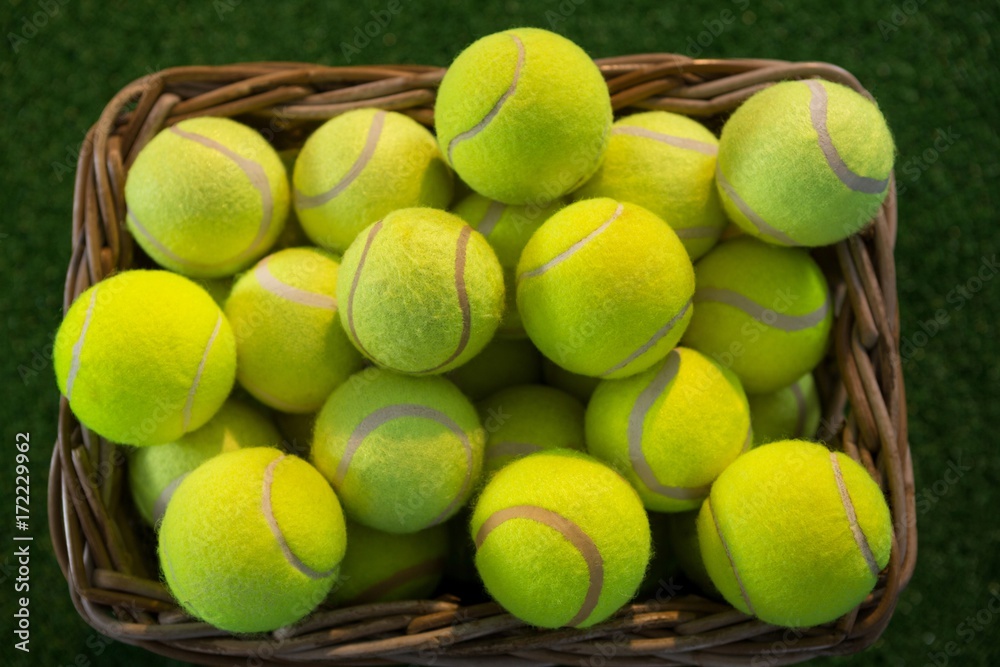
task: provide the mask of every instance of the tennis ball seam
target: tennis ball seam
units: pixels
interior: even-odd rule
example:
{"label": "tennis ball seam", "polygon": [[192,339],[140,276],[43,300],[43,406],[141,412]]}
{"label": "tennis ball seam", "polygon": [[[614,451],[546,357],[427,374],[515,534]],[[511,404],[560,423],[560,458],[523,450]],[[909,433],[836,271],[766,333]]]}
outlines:
{"label": "tennis ball seam", "polygon": [[72,349],[72,359],[66,382],[66,388],[65,393],[67,400],[71,400],[73,386],[80,369],[83,346],[93,315],[95,308],[97,295],[102,285],[98,284],[92,291],[90,300],[83,324],[79,335]]}
{"label": "tennis ball seam", "polygon": [[502,217],[507,208],[506,204],[495,200],[491,200],[486,210],[475,228],[485,237],[489,238]]}
{"label": "tennis ball seam", "polygon": [[152,511],[153,525],[159,524],[163,517],[170,500],[177,488],[190,473],[186,472],[178,476],[165,486],[154,502]]}
{"label": "tennis ball seam", "polygon": [[195,262],[177,255],[146,229],[130,208],[127,214],[135,228],[159,251],[176,263],[189,269],[207,270],[214,269],[233,263],[241,263],[256,253],[260,245],[267,237],[273,219],[274,205],[269,179],[262,165],[240,155],[226,146],[206,136],[182,129],[175,124],[169,131],[219,153],[233,161],[247,177],[252,187],[257,190],[261,197],[262,217],[255,237],[246,248],[233,257],[211,263]]}
{"label": "tennis ball seam", "polygon": [[765,306],[745,295],[731,289],[708,287],[696,288],[693,298],[694,303],[712,302],[728,306],[741,311],[753,319],[772,328],[791,333],[812,328],[822,323],[828,314],[831,304],[830,293],[826,291],[823,303],[812,311],[799,315],[792,315],[778,312],[775,308]]}
{"label": "tennis ball seam", "polygon": [[851,532],[861,554],[873,578],[877,578],[880,569],[861,526],[858,521],[857,515],[846,484],[843,478],[836,452],[831,451],[829,454],[832,470],[842,504],[844,508]]}
{"label": "tennis ball seam", "polygon": [[412,417],[428,419],[436,422],[451,431],[461,442],[466,458],[466,468],[465,475],[458,493],[454,496],[444,510],[431,520],[425,527],[433,526],[443,522],[453,514],[457,507],[466,497],[473,481],[472,477],[474,457],[471,444],[466,433],[454,420],[444,413],[428,406],[410,403],[402,403],[383,407],[367,415],[353,430],[348,440],[331,481],[334,488],[339,490],[348,474],[351,461],[367,436],[386,423],[397,418]]}
{"label": "tennis ball seam", "polygon": [[294,194],[296,208],[301,209],[315,208],[322,206],[335,198],[345,190],[359,177],[373,157],[376,150],[384,128],[386,117],[386,112],[380,109],[374,115],[362,150],[346,174],[332,187],[326,191],[313,195],[303,194],[296,186]]}
{"label": "tennis ball seam", "polygon": [[268,464],[264,472],[262,487],[262,509],[265,520],[278,544],[286,561],[297,570],[308,578],[317,580],[329,577],[337,572],[337,565],[326,571],[317,571],[307,565],[293,552],[284,535],[274,515],[271,500],[271,491],[274,480],[275,468],[289,456],[281,455]]}
{"label": "tennis ball seam", "polygon": [[268,265],[272,255],[261,260],[254,269],[254,276],[257,280],[259,285],[266,291],[279,298],[298,304],[336,312],[337,308],[336,298],[326,294],[304,290],[288,284],[277,278],[270,270]]}
{"label": "tennis ball seam", "polygon": [[711,496],[705,500],[705,505],[724,551],[739,589],[742,598],[750,614],[756,616],[756,612],[752,603],[745,585],[743,581],[731,550],[722,530],[721,524],[717,519],[711,504]]}
{"label": "tennis ball seam", "polygon": [[[471,306],[465,283],[465,271],[468,245],[473,229],[464,223],[457,238],[454,273],[456,294],[462,320],[462,328],[457,345],[453,351],[444,361],[429,368],[411,372],[417,374],[433,373],[449,365],[464,352],[471,338],[472,319]],[[363,344],[357,331],[354,318],[354,299],[369,252],[376,236],[383,227],[383,221],[379,220],[370,230],[353,276],[348,298],[347,311],[348,329],[351,337],[365,355],[384,366]]]}
{"label": "tennis ball seam", "polygon": [[516,34],[508,33],[509,37],[513,40],[517,50],[517,59],[513,76],[509,87],[489,111],[476,125],[452,138],[448,145],[447,157],[450,164],[454,164],[452,153],[457,143],[473,138],[485,129],[498,114],[506,102],[516,91],[525,60],[525,48],[520,38]]}
{"label": "tennis ball seam", "polygon": [[436,556],[401,570],[367,588],[350,599],[346,604],[353,605],[376,602],[391,594],[393,590],[422,578],[438,575],[446,565],[446,560],[444,556]]}
{"label": "tennis ball seam", "polygon": [[560,533],[578,552],[585,561],[589,574],[587,592],[579,610],[564,626],[571,627],[582,623],[591,615],[598,604],[603,587],[604,575],[604,567],[603,558],[597,546],[587,533],[576,523],[551,510],[532,505],[516,505],[498,510],[489,516],[481,525],[475,536],[475,545],[478,550],[493,531],[508,520],[517,519],[526,519],[539,523]]}

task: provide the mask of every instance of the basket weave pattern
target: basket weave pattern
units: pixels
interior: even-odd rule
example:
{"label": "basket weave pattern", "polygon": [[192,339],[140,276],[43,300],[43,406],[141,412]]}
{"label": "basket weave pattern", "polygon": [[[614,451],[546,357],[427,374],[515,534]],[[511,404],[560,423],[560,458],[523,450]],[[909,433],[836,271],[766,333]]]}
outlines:
{"label": "basket weave pattern", "polygon": [[[632,667],[642,665],[787,665],[817,656],[853,653],[870,646],[884,630],[916,563],[914,483],[908,441],[893,249],[898,225],[894,182],[872,225],[862,234],[814,253],[830,280],[836,307],[831,353],[816,372],[826,411],[819,435],[864,465],[886,492],[895,527],[892,556],[875,589],[861,606],[832,625],[795,631],[778,628],[742,614],[726,604],[694,595],[676,595],[668,585],[651,599],[631,604],[611,619],[592,628],[542,631],[529,628],[493,603],[466,605],[456,596],[317,611],[299,625],[259,637],[235,637],[184,615],[159,579],[153,550],[134,516],[127,495],[123,449],[80,426],[62,398],[48,493],[50,534],[76,609],[92,627],[113,638],[174,658],[205,665],[377,664],[480,665],[490,666],[556,664]],[[124,226],[126,173],[142,147],[161,129],[196,115],[234,116],[258,129],[279,148],[297,146],[324,120],[354,108],[373,106],[401,112],[433,127],[433,103],[444,69],[419,66],[326,67],[301,63],[269,62],[216,67],[182,67],[162,71],[133,82],[112,99],[86,137],[77,166],[72,227],[73,247],[65,284],[64,309],[84,290],[118,270],[150,265]],[[616,112],[658,109],[695,116],[717,131],[726,115],[750,95],[772,82],[792,78],[822,77],[866,93],[854,77],[835,65],[764,60],[693,60],[672,54],[648,54],[599,60]]]}

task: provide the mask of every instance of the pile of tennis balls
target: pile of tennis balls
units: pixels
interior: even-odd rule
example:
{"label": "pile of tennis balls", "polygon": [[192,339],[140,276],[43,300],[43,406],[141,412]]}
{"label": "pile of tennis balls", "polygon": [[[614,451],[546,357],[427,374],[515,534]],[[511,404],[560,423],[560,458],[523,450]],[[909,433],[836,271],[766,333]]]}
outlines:
{"label": "pile of tennis balls", "polygon": [[225,118],[189,118],[162,131],[140,151],[125,181],[128,229],[149,257],[166,270],[127,270],[100,282],[77,297],[58,332],[54,361],[59,386],[80,422],[106,439],[130,446],[129,479],[137,513],[156,529],[161,576],[180,605],[193,616],[233,633],[264,632],[295,623],[316,608],[430,596],[447,567],[461,574],[467,556],[490,596],[516,617],[541,628],[589,627],[616,614],[655,573],[647,564],[672,550],[688,577],[749,615],[783,626],[830,623],[866,599],[890,557],[893,527],[885,498],[865,467],[814,442],[821,411],[812,370],[827,353],[834,308],[826,277],[806,248],[835,243],[868,225],[887,192],[895,148],[877,106],[846,87],[819,80],[782,82],[753,95],[729,118],[719,138],[693,119],[657,110],[614,118],[608,88],[596,65],[576,44],[542,29],[516,29],[484,37],[460,53],[439,85],[434,134],[403,113],[362,107],[333,118],[314,131],[298,152],[277,153],[253,128]]}

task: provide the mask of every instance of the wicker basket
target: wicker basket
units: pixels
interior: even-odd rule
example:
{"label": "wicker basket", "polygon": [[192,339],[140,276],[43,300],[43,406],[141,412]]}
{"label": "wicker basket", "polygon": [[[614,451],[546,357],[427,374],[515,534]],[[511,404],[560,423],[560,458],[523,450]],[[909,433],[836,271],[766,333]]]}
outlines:
{"label": "wicker basket", "polygon": [[[871,227],[862,234],[815,253],[830,281],[837,306],[832,351],[817,373],[826,408],[821,436],[861,462],[879,482],[890,501],[895,529],[891,561],[864,604],[833,624],[799,631],[777,628],[743,614],[722,603],[693,594],[669,595],[630,605],[608,621],[587,630],[532,630],[480,596],[447,594],[435,600],[375,604],[316,612],[297,626],[259,637],[235,637],[183,615],[158,577],[152,533],[141,526],[123,489],[123,450],[80,426],[63,398],[48,490],[51,539],[75,606],[86,622],[105,635],[171,657],[204,665],[376,664],[479,665],[581,664],[598,667],[652,665],[786,665],[816,656],[855,653],[871,645],[883,632],[914,569],[916,554],[915,503],[899,345],[899,318],[893,250],[897,227],[895,183]],[[87,136],[78,163],[73,214],[73,248],[65,286],[64,309],[84,290],[117,270],[150,265],[124,226],[124,179],[140,148],[163,127],[200,115],[235,116],[258,129],[279,148],[299,145],[320,122],[353,108],[373,106],[400,111],[429,126],[433,124],[433,103],[444,69],[419,66],[326,67],[310,64],[269,62],[216,67],[183,67],[151,74],[127,86],[113,98]],[[851,74],[830,64],[751,60],[694,60],[671,54],[649,54],[600,60],[616,111],[660,109],[696,116],[717,131],[728,112],[771,81],[822,76],[867,94]]]}

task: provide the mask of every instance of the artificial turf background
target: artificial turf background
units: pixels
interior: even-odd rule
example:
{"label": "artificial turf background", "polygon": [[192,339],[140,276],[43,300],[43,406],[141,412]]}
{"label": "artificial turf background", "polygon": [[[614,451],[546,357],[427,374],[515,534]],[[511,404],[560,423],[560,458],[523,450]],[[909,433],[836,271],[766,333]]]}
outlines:
{"label": "artificial turf background", "polygon": [[[851,71],[875,94],[888,118],[898,145],[897,177],[900,187],[900,234],[897,253],[910,425],[918,494],[920,553],[916,574],[882,640],[863,656],[819,661],[829,665],[993,665],[1000,650],[1000,492],[1000,451],[998,447],[1000,356],[997,198],[1000,191],[1000,85],[997,74],[1000,3],[933,0],[858,2],[751,0],[688,2],[589,0],[481,2],[427,2],[400,0],[401,10],[375,39],[351,56],[351,64],[409,62],[446,65],[462,47],[484,34],[521,24],[552,28],[577,41],[594,56],[670,50],[703,57],[756,57],[834,62]],[[0,66],[3,170],[0,174],[0,273],[0,323],[7,348],[0,358],[4,399],[0,404],[4,444],[0,530],[1,645],[4,664],[61,666],[177,664],[99,636],[76,615],[51,550],[45,518],[45,494],[58,397],[48,357],[51,339],[60,319],[63,281],[70,247],[70,223],[75,155],[86,131],[115,92],[143,74],[175,65],[290,60],[347,65],[343,47],[387,0],[352,2],[243,2],[236,0],[149,3],[83,0],[4,0],[0,12],[5,44]],[[12,650],[15,571],[12,542],[15,433],[31,433],[32,534],[31,591],[33,630],[30,657]],[[939,314],[944,325],[928,324]]]}

